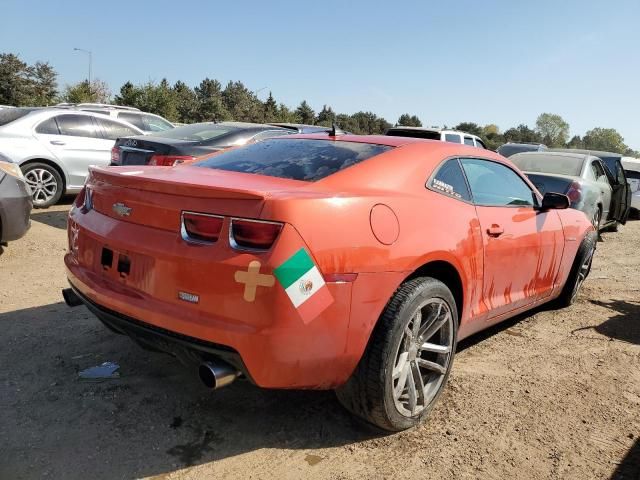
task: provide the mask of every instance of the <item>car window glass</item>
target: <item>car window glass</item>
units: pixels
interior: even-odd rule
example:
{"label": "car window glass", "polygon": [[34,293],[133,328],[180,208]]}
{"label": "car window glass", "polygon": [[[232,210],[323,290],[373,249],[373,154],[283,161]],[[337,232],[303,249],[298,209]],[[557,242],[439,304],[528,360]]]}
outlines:
{"label": "car window glass", "polygon": [[477,147],[480,148],[486,149],[486,147],[483,142],[479,139],[476,138],[475,140],[476,144]]}
{"label": "car window glass", "polygon": [[275,177],[307,181],[317,181],[341,170],[380,154],[391,150],[391,146],[355,142],[301,139],[272,138],[237,149],[231,149],[194,164],[194,166],[214,169],[263,175]]}
{"label": "car window glass", "polygon": [[536,205],[534,193],[520,176],[506,166],[496,162],[478,159],[462,159],[461,162],[469,183],[474,202],[479,205],[494,206],[531,206]]}
{"label": "car window glass", "polygon": [[96,138],[100,136],[96,131],[96,127],[91,116],[70,114],[68,115],[60,115],[56,117],[55,116],[61,135]]}
{"label": "car window glass", "polygon": [[449,160],[440,167],[430,184],[431,188],[437,191],[470,202],[471,198],[466,181],[458,160],[456,159]]}
{"label": "car window glass", "polygon": [[135,135],[140,133],[131,128],[118,122],[113,121],[106,118],[95,118],[101,126],[103,130],[105,138],[112,140],[116,140],[117,138]]}
{"label": "car window glass", "polygon": [[591,164],[591,169],[594,176],[594,179],[601,182],[607,182],[607,178],[604,170],[600,163],[594,160]]}
{"label": "car window glass", "polygon": [[472,146],[474,146],[474,142],[472,137],[465,136],[464,139],[464,144]]}
{"label": "car window glass", "polygon": [[159,117],[152,115],[143,115],[143,119],[146,126],[144,130],[148,131],[157,132],[165,131],[174,128],[172,124],[165,120]]}
{"label": "car window glass", "polygon": [[254,139],[257,143],[257,141],[261,141],[268,138],[272,138],[277,136],[288,135],[294,133],[294,132],[287,131],[281,130],[270,130],[262,132],[261,132],[256,135],[255,135]]}
{"label": "car window glass", "polygon": [[124,121],[128,122],[144,131],[148,131],[149,130],[145,125],[142,118],[142,115],[137,113],[120,112],[117,118]]}
{"label": "car window glass", "polygon": [[56,121],[54,117],[52,117],[40,123],[36,128],[36,133],[44,134],[48,134],[59,135],[60,133]]}
{"label": "car window glass", "polygon": [[447,142],[458,143],[462,143],[461,140],[460,135],[456,134],[445,134],[445,141]]}

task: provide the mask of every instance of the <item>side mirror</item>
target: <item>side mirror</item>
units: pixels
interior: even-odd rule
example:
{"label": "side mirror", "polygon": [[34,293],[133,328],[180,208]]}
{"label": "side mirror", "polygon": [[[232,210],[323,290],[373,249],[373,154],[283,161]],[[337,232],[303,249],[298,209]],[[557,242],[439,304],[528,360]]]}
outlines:
{"label": "side mirror", "polygon": [[562,209],[567,209],[570,205],[570,201],[567,195],[552,192],[544,193],[541,206],[541,210]]}

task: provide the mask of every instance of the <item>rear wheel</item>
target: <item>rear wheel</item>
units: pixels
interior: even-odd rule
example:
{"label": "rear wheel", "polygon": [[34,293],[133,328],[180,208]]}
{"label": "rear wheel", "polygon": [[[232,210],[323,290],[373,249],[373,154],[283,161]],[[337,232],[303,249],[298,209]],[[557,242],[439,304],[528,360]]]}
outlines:
{"label": "rear wheel", "polygon": [[584,281],[590,273],[594,252],[595,254],[597,236],[595,232],[590,232],[584,239],[578,250],[568,278],[563,289],[561,294],[556,301],[557,306],[561,308],[571,305],[575,300]]}
{"label": "rear wheel", "polygon": [[601,209],[598,207],[594,213],[593,217],[592,218],[592,224],[597,233],[598,231],[599,233],[600,229],[601,219],[602,213]]}
{"label": "rear wheel", "polygon": [[33,203],[33,208],[46,208],[53,205],[58,202],[63,193],[63,181],[61,176],[55,168],[45,163],[36,162],[25,165],[22,169],[25,179],[31,190]]}
{"label": "rear wheel", "polygon": [[454,299],[449,289],[441,282],[432,278],[424,277],[411,280],[401,286],[387,306],[374,331],[366,351],[347,384],[337,390],[338,399],[348,410],[380,428],[390,431],[400,431],[416,425],[428,415],[445,386],[451,369],[456,346],[458,315]]}

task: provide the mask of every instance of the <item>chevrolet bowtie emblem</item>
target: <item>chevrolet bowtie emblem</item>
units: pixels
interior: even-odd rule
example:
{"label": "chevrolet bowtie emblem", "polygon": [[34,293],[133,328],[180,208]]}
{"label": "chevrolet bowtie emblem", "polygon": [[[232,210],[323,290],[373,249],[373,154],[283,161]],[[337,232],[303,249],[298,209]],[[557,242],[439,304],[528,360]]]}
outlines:
{"label": "chevrolet bowtie emblem", "polygon": [[113,212],[114,212],[120,216],[124,217],[129,216],[132,210],[132,208],[126,206],[125,204],[121,203],[114,203],[112,207]]}

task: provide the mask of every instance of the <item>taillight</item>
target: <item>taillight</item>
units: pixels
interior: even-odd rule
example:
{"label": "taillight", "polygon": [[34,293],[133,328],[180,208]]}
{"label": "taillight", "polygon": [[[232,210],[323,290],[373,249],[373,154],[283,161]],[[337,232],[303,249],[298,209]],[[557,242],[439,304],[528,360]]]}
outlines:
{"label": "taillight", "polygon": [[116,164],[120,164],[120,151],[119,147],[115,146],[111,149],[111,163]]}
{"label": "taillight", "polygon": [[253,250],[268,250],[274,243],[283,227],[283,224],[276,222],[272,222],[233,218],[232,217],[230,227],[230,243],[233,248]]}
{"label": "taillight", "polygon": [[83,206],[85,201],[86,189],[84,186],[77,196],[75,200],[75,206],[79,208]]}
{"label": "taillight", "polygon": [[572,182],[567,191],[566,194],[569,198],[572,204],[578,203],[582,197],[582,189],[580,183],[576,182]]}
{"label": "taillight", "polygon": [[191,212],[182,212],[182,236],[185,241],[196,243],[215,243],[218,239],[223,225],[224,217],[214,215]]}
{"label": "taillight", "polygon": [[173,166],[182,162],[195,159],[195,157],[191,156],[162,155],[153,155],[150,160],[149,165],[162,166]]}

